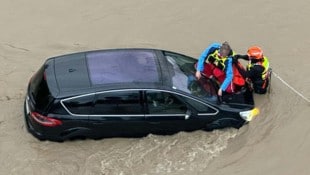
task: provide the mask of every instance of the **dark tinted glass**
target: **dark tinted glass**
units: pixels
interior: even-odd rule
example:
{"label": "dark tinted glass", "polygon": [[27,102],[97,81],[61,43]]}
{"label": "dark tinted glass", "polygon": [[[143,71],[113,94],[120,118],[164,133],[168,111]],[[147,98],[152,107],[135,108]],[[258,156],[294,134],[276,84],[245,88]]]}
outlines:
{"label": "dark tinted glass", "polygon": [[35,102],[36,106],[37,109],[42,110],[46,109],[51,100],[53,99],[51,95],[46,81],[44,77],[44,71],[45,69],[44,64],[33,77],[32,76],[30,87],[30,95],[31,99]]}
{"label": "dark tinted glass", "polygon": [[190,82],[189,80],[188,88],[192,94],[203,99],[210,101],[210,100],[216,102],[217,100],[217,91],[214,82],[211,82],[213,81],[207,78],[203,77],[201,79],[197,80],[196,78],[192,78]]}
{"label": "dark tinted glass", "polygon": [[86,95],[88,96],[77,97],[79,98],[74,98],[69,100],[63,101],[63,103],[71,113],[76,114],[80,114],[87,115],[91,114],[93,107],[94,95]]}
{"label": "dark tinted glass", "polygon": [[147,101],[149,114],[185,114],[187,110],[186,104],[181,101],[176,95],[167,92],[155,91],[147,91],[146,95],[147,97]]}
{"label": "dark tinted glass", "polygon": [[117,51],[113,51],[99,52],[89,53],[86,55],[87,59],[89,72],[91,81],[93,85],[102,84],[116,83],[133,82],[159,82],[159,74],[157,68],[157,61],[154,53],[150,51],[138,50],[119,50]]}
{"label": "dark tinted glass", "polygon": [[95,106],[94,114],[101,115],[120,115],[139,114],[143,114],[142,105],[141,106],[142,103],[140,99],[140,92],[138,91],[131,91],[127,92],[121,91],[122,92],[117,92],[101,93],[97,94]]}
{"label": "dark tinted glass", "polygon": [[50,113],[57,114],[61,114],[62,115],[67,114],[67,112],[64,108],[60,103],[55,103],[57,104],[52,105],[50,110],[49,111]]}
{"label": "dark tinted glass", "polygon": [[184,101],[195,109],[198,111],[196,112],[203,113],[214,113],[217,111],[215,110],[212,108],[211,108],[207,105],[191,98],[182,96],[179,98],[182,98]]}

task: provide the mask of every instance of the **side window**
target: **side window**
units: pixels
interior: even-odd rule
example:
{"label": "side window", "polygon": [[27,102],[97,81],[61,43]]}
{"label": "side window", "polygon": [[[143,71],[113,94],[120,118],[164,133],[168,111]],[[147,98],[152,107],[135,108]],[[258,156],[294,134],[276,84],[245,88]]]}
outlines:
{"label": "side window", "polygon": [[100,93],[96,94],[96,99],[95,103],[94,114],[99,115],[120,115],[139,114],[143,114],[142,105],[141,106],[140,96],[140,92],[138,91],[123,91],[119,92],[114,92]]}
{"label": "side window", "polygon": [[147,99],[147,103],[149,114],[185,114],[187,110],[187,108],[186,104],[181,101],[175,94],[167,93],[169,92],[153,91],[147,91],[146,94]]}
{"label": "side window", "polygon": [[74,98],[68,100],[64,100],[63,103],[70,112],[74,114],[80,114],[87,115],[91,114],[91,112],[93,108],[94,94],[90,95]]}
{"label": "side window", "polygon": [[202,77],[201,79],[197,80],[193,77],[194,78],[189,79],[188,86],[189,91],[190,89],[191,94],[195,95],[196,96],[201,98],[205,98],[205,99],[210,101],[211,100],[216,102],[217,100],[217,89],[215,83],[213,82],[209,79]]}
{"label": "side window", "polygon": [[186,103],[190,105],[195,109],[196,109],[198,113],[208,113],[212,114],[218,112],[210,106],[201,102],[198,101],[191,98],[182,96],[181,98],[183,98],[183,99]]}

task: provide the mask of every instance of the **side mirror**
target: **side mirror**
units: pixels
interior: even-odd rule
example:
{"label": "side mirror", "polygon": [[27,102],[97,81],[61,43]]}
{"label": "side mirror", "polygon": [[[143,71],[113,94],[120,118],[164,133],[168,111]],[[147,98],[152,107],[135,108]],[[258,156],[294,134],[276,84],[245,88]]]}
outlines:
{"label": "side mirror", "polygon": [[192,113],[190,110],[187,110],[185,116],[185,120],[189,119]]}

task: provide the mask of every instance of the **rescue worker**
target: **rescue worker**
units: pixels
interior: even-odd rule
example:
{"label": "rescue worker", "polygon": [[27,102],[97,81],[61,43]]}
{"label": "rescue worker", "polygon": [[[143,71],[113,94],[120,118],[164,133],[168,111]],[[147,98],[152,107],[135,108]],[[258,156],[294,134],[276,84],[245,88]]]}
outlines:
{"label": "rescue worker", "polygon": [[263,55],[263,51],[260,47],[256,46],[253,46],[248,49],[247,54],[248,55],[235,55],[233,59],[234,62],[238,60],[240,58],[249,61],[246,71],[238,66],[237,67],[241,75],[245,78],[252,83],[253,87],[255,93],[262,94],[266,94],[269,83],[269,73],[270,75],[269,68],[269,63],[268,58]]}
{"label": "rescue worker", "polygon": [[232,82],[233,78],[232,57],[234,53],[231,48],[227,41],[225,42],[221,44],[219,43],[213,43],[206,48],[201,54],[198,60],[197,66],[197,70],[195,74],[196,78],[199,80],[201,77],[203,75],[209,78],[214,78],[219,82],[220,86],[218,91],[218,95],[222,97],[223,91],[230,93],[234,92],[234,88]]}

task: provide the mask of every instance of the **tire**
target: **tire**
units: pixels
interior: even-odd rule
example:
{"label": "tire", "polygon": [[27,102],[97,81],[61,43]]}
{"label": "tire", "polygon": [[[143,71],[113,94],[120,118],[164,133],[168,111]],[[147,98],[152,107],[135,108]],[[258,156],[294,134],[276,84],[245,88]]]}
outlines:
{"label": "tire", "polygon": [[226,119],[222,119],[211,122],[213,123],[207,124],[207,125],[205,129],[207,131],[212,131],[216,129],[221,129],[229,127],[232,127],[238,129],[244,125],[246,123],[243,121],[237,120],[232,118],[228,118]]}
{"label": "tire", "polygon": [[214,130],[223,128],[219,122],[218,121],[214,121],[216,122],[213,122],[207,125],[205,129],[207,131],[213,131]]}

